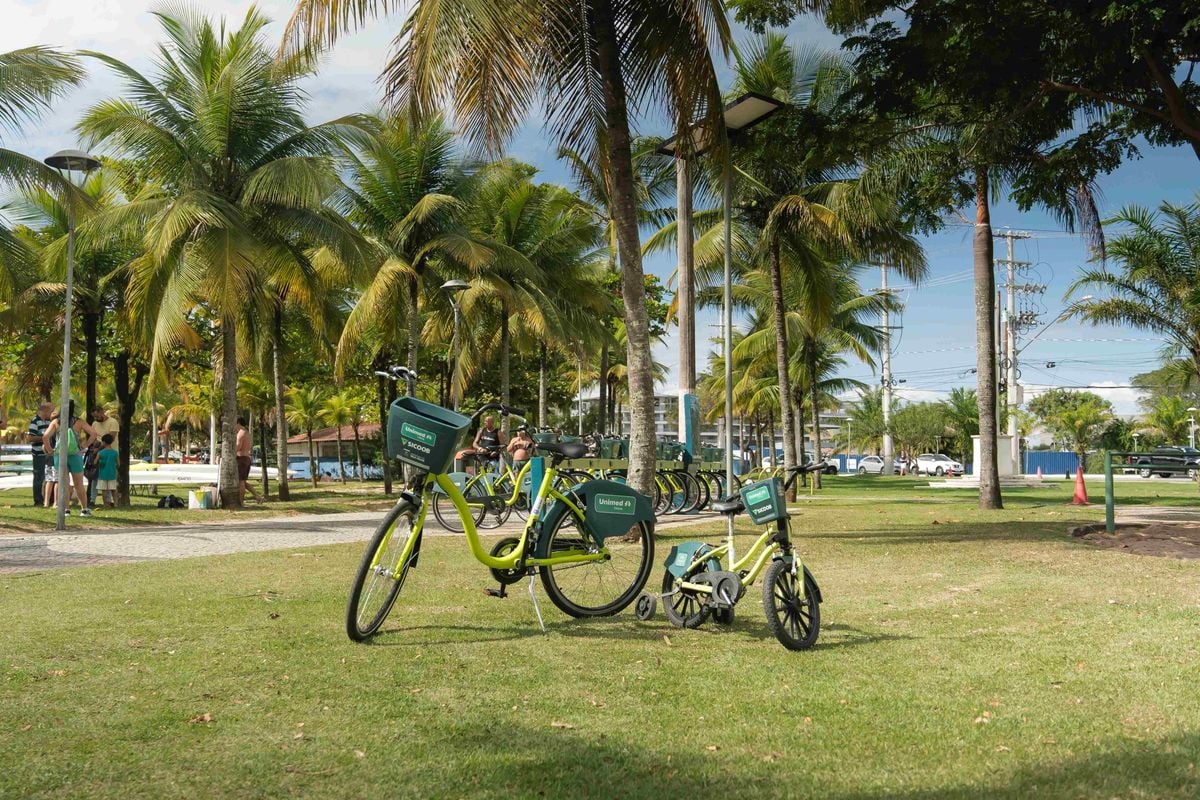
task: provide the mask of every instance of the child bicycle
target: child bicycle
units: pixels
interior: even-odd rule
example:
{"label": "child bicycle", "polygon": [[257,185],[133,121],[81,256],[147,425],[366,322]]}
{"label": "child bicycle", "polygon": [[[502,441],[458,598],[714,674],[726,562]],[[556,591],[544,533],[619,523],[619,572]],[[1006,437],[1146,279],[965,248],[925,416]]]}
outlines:
{"label": "child bicycle", "polygon": [[[727,534],[725,542],[715,547],[695,540],[674,546],[666,558],[661,595],[645,594],[639,598],[635,609],[639,619],[648,620],[654,615],[658,597],[663,600],[666,618],[676,627],[697,628],[711,617],[720,624],[732,625],[735,605],[763,571],[763,604],[769,629],[787,650],[804,650],[813,646],[819,634],[821,593],[817,583],[797,553],[789,536],[789,521],[784,496],[799,475],[822,468],[820,464],[793,468],[785,485],[777,476],[744,486],[736,496],[712,504],[711,509],[726,516]],[[734,517],[745,509],[755,524],[768,526],[740,560],[735,553]],[[722,561],[730,566],[722,569]]]}
{"label": "child bicycle", "polygon": [[473,556],[491,571],[500,587],[486,590],[491,597],[506,597],[506,588],[527,576],[529,592],[540,626],[545,630],[534,589],[534,578],[540,575],[547,596],[563,612],[575,618],[612,615],[626,608],[643,589],[652,569],[654,516],[648,499],[628,486],[610,481],[586,481],[565,492],[553,487],[560,461],[583,456],[587,445],[572,443],[544,444],[539,449],[551,458],[532,500],[531,510],[520,536],[501,539],[487,552],[480,541],[470,506],[448,472],[461,439],[475,420],[488,410],[521,418],[523,411],[499,403],[486,404],[470,418],[412,397],[417,375],[398,366],[383,376],[407,381],[410,395],[396,399],[388,412],[388,453],[416,470],[410,485],[374,532],[355,577],[347,608],[346,627],[350,639],[363,642],[378,631],[393,607],[410,570],[418,566],[422,537],[435,486],[447,495],[456,510]]}

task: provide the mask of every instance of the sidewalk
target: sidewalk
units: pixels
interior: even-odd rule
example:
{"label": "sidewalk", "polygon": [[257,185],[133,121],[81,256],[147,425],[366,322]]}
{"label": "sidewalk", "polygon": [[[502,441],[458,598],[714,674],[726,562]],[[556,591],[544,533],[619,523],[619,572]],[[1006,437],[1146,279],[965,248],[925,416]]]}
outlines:
{"label": "sidewalk", "polygon": [[[0,537],[0,574],[60,568],[286,549],[369,540],[385,511],[315,515],[307,515],[229,523],[81,531],[64,534],[32,534]],[[662,530],[718,520],[716,514],[700,514],[681,518],[666,517],[656,528]],[[480,531],[482,537],[518,534],[523,524],[514,516],[499,529]],[[445,536],[462,536],[441,528],[431,514],[427,522],[426,535]]]}

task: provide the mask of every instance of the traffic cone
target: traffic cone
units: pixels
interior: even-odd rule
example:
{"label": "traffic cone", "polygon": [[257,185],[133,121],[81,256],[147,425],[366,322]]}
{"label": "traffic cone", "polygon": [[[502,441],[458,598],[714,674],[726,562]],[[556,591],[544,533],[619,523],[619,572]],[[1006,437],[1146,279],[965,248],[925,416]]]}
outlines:
{"label": "traffic cone", "polygon": [[1074,495],[1072,502],[1073,505],[1089,505],[1088,498],[1083,476],[1082,467],[1080,466],[1077,471]]}
{"label": "traffic cone", "polygon": [[1043,471],[1040,465],[1037,469],[1036,474],[1037,477],[1040,481],[1043,477]]}

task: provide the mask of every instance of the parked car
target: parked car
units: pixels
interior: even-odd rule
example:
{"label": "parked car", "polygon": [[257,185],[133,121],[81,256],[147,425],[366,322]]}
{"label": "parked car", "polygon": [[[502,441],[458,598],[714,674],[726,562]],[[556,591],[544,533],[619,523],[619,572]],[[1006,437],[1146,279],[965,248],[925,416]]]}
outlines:
{"label": "parked car", "polygon": [[[883,459],[879,456],[872,455],[863,457],[858,463],[858,474],[862,475],[871,474],[883,474],[884,466]],[[898,470],[894,462],[891,474],[898,474]]]}
{"label": "parked car", "polygon": [[[1144,478],[1149,478],[1153,473],[1165,478],[1171,477],[1176,474],[1185,474],[1190,478],[1195,478],[1200,467],[1200,450],[1188,447],[1178,446],[1161,446],[1155,448],[1149,457],[1143,456],[1138,458],[1138,474]],[[1175,469],[1160,469],[1156,466],[1151,470],[1150,464],[1179,468]]]}
{"label": "parked car", "polygon": [[[824,474],[838,474],[840,471],[840,462],[835,458],[830,457],[822,461],[823,467],[821,471]],[[806,458],[804,464],[806,467],[812,464],[813,462],[811,458]]]}
{"label": "parked car", "polygon": [[922,454],[917,457],[915,470],[920,474],[942,476],[946,475],[959,476],[964,474],[964,468],[962,464],[943,454]]}

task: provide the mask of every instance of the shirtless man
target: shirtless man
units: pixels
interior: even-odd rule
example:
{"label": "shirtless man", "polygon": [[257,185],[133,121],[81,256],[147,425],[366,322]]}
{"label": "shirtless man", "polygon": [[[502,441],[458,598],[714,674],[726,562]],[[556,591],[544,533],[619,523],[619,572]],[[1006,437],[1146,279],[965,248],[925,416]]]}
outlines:
{"label": "shirtless man", "polygon": [[239,484],[238,488],[239,496],[239,504],[244,504],[246,494],[248,491],[257,503],[263,503],[263,498],[258,495],[249,483],[249,478],[252,462],[252,442],[246,426],[248,421],[243,417],[239,417],[237,430],[236,451]]}

